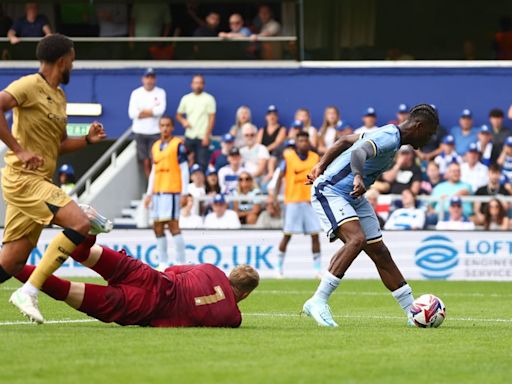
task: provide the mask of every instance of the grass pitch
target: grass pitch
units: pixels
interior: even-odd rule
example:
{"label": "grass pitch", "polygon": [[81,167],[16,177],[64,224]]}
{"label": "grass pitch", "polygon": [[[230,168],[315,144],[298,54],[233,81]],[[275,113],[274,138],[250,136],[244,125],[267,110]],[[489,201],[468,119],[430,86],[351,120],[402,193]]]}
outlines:
{"label": "grass pitch", "polygon": [[394,300],[378,281],[344,281],[330,301],[339,329],[322,329],[310,319],[298,316],[302,305],[317,286],[317,281],[297,280],[266,280],[241,306],[244,317],[241,329],[162,329],[119,326],[92,321],[88,317],[42,295],[40,304],[46,319],[56,321],[40,326],[25,323],[13,324],[25,320],[6,301],[19,282],[10,281],[0,287],[0,383],[229,383],[424,383],[510,383],[512,373],[512,283],[412,282],[415,294],[432,293],[442,298],[447,308],[447,319],[439,329],[406,328],[405,317]]}

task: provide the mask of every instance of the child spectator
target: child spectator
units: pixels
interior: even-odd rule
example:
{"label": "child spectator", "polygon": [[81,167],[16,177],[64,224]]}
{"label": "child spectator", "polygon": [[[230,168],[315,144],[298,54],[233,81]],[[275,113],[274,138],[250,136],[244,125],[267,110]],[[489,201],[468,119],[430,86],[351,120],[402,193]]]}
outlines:
{"label": "child spectator", "polygon": [[444,176],[449,165],[454,163],[458,164],[462,164],[462,159],[456,151],[455,153],[455,139],[453,135],[448,135],[443,138],[441,146],[441,153],[435,157],[434,162],[438,165],[440,174],[444,177]]}

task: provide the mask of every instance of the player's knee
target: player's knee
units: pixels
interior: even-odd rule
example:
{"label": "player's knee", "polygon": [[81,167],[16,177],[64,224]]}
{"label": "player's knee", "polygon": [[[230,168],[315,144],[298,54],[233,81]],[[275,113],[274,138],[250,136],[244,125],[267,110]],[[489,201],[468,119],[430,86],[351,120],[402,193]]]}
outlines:
{"label": "player's knee", "polygon": [[356,234],[349,238],[347,243],[352,247],[357,250],[360,251],[362,250],[366,243],[366,239],[364,235],[365,234]]}
{"label": "player's knee", "polygon": [[91,227],[91,226],[90,222],[88,218],[85,214],[83,215],[82,215],[73,222],[73,224],[74,225],[67,227],[83,236],[87,236]]}

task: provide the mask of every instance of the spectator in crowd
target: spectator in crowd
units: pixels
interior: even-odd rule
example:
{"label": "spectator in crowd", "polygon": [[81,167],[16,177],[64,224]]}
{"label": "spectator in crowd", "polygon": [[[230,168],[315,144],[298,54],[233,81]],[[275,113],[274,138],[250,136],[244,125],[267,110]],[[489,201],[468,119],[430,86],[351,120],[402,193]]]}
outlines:
{"label": "spectator in crowd", "polygon": [[243,37],[250,37],[251,33],[250,29],[244,26],[244,21],[241,15],[237,13],[230,15],[229,21],[230,31],[228,32],[221,32],[217,35],[222,38],[231,39]]}
{"label": "spectator in crowd", "polygon": [[500,31],[496,32],[493,43],[493,48],[495,55],[495,60],[512,60],[512,18],[509,16],[505,16],[500,19]]}
{"label": "spectator in crowd", "polygon": [[389,122],[389,124],[393,124],[398,125],[406,121],[409,117],[409,107],[405,104],[403,103],[398,106],[398,109],[396,113],[396,119]]}
{"label": "spectator in crowd", "polygon": [[345,121],[341,120],[341,116],[338,108],[334,106],[327,106],[324,112],[323,122],[319,132],[318,148],[320,154],[324,154],[328,149],[332,147],[335,142],[341,135],[345,134],[352,133],[352,128]]}
{"label": "spectator in crowd", "polygon": [[[302,122],[304,131],[308,132],[310,139],[311,146],[314,150],[318,148],[318,130],[312,124],[310,111],[305,108],[299,108],[295,114],[295,121],[299,121]],[[294,138],[293,136],[288,138]]]}
{"label": "spectator in crowd", "polygon": [[[446,175],[446,181],[440,183],[432,190],[432,196],[436,198],[445,198],[444,205],[440,206],[437,202],[435,206],[436,211],[441,212],[447,212],[449,204],[447,198],[455,196],[466,196],[471,194],[471,186],[468,184],[461,181],[461,174],[460,165],[456,163],[453,163],[449,165]],[[464,213],[468,216],[472,213],[472,208],[470,203],[464,203],[463,206]]]}
{"label": "spectator in crowd", "polygon": [[405,189],[410,189],[413,193],[415,195],[419,193],[422,179],[421,170],[415,163],[415,157],[413,148],[409,145],[403,145],[398,151],[395,163],[393,167],[382,175],[383,180],[388,184],[388,188],[387,192],[393,194],[400,194]]}
{"label": "spectator in crowd", "polygon": [[472,112],[468,109],[464,109],[461,113],[458,126],[454,126],[449,133],[454,137],[455,145],[455,150],[459,155],[463,156],[467,152],[470,143],[473,143],[477,141],[477,130],[473,128],[473,123]]}
{"label": "spectator in crowd", "polygon": [[449,204],[448,213],[442,220],[438,222],[436,226],[436,230],[474,230],[475,226],[473,222],[468,219],[463,213],[461,197],[457,196],[453,196],[450,200]]}
{"label": "spectator in crowd", "polygon": [[241,224],[255,224],[261,211],[261,205],[258,196],[262,194],[257,187],[252,174],[246,171],[241,173],[238,179],[238,187],[235,193],[237,199],[233,204],[233,209],[237,214]]}
{"label": "spectator in crowd", "polygon": [[508,179],[508,180],[512,181],[512,136],[509,136],[505,141],[505,145],[504,145],[501,153],[496,163],[502,167],[502,172]]}
{"label": "spectator in crowd", "polygon": [[205,19],[205,23],[197,28],[194,32],[194,36],[199,37],[217,37],[219,32],[218,32],[220,21],[220,17],[219,13],[211,11],[213,12],[209,12]]}
{"label": "spectator in crowd", "polygon": [[127,4],[117,4],[111,3],[109,4],[99,4],[95,5],[99,26],[99,37],[123,37],[128,36],[128,8]]}
{"label": "spectator in crowd", "polygon": [[210,160],[209,165],[215,168],[217,171],[224,166],[228,164],[228,157],[229,151],[234,147],[234,143],[235,139],[234,136],[229,133],[223,135],[221,141],[221,148],[212,153]]}
{"label": "spectator in crowd", "polygon": [[213,200],[213,212],[209,213],[206,217],[204,223],[204,227],[207,229],[239,229],[241,226],[241,224],[236,213],[228,208],[224,195],[218,193]]}
{"label": "spectator in crowd", "polygon": [[485,230],[509,230],[509,219],[505,208],[502,202],[496,198],[492,198],[484,209],[484,217],[483,226]]}
{"label": "spectator in crowd", "polygon": [[147,2],[137,1],[132,5],[129,32],[129,36],[136,37],[164,37],[169,36],[171,29],[171,20],[172,22],[170,7],[166,2]]}
{"label": "spectator in crowd", "polygon": [[378,128],[376,124],[377,122],[377,116],[375,108],[371,107],[368,107],[365,112],[362,118],[363,124],[363,125],[355,130],[354,133],[359,134],[367,132],[371,132]]}
{"label": "spectator in crowd", "polygon": [[288,133],[288,137],[287,135],[288,140],[295,140],[296,137],[299,132],[303,131],[304,127],[304,123],[302,121],[298,120],[294,120],[289,128]]}
{"label": "spectator in crowd", "polygon": [[271,155],[276,156],[278,155],[278,150],[284,142],[286,138],[286,128],[279,123],[278,111],[275,105],[270,105],[267,110],[266,117],[266,126],[259,129],[257,139],[258,143],[263,144]]}
{"label": "spectator in crowd", "polygon": [[210,137],[214,128],[216,112],[216,102],[213,96],[204,91],[205,83],[203,75],[197,74],[193,76],[191,86],[192,92],[182,97],[179,104],[176,117],[185,130],[185,145],[193,158],[193,161],[199,164],[204,171],[207,167],[210,141]]}
{"label": "spectator in crowd", "polygon": [[202,217],[198,215],[193,213],[194,200],[191,194],[187,194],[185,201],[185,205],[181,208],[179,220],[179,227],[183,229],[197,229],[203,227],[203,221]]}
{"label": "spectator in crowd", "polygon": [[5,37],[3,36],[7,36],[8,32],[11,28],[13,23],[11,18],[7,15],[4,9],[2,4],[0,4],[0,36]]}
{"label": "spectator in crowd", "polygon": [[68,164],[63,164],[58,171],[58,178],[59,186],[69,195],[71,191],[75,188],[75,175],[74,170],[72,166]]}
{"label": "spectator in crowd", "polygon": [[245,106],[240,106],[237,110],[236,115],[236,119],[235,124],[231,128],[229,133],[235,137],[235,147],[240,148],[245,145],[245,141],[242,132],[242,126],[247,123],[251,123],[251,111],[249,107]]}
{"label": "spectator in crowd", "polygon": [[201,167],[197,164],[193,164],[190,170],[190,174],[191,182],[188,187],[188,192],[193,198],[193,206],[192,213],[196,215],[201,215],[203,212],[203,205],[201,199],[205,197],[206,193],[205,176]]}
{"label": "spectator in crowd", "polygon": [[268,5],[261,5],[259,8],[257,18],[258,19],[256,24],[258,28],[258,36],[269,37],[274,36],[278,36],[281,31],[281,27],[280,23],[275,20],[272,10]]}
{"label": "spectator in crowd", "polygon": [[488,183],[488,168],[479,161],[480,154],[479,154],[476,143],[471,143],[465,156],[465,161],[461,165],[461,180],[466,183],[470,185],[472,191],[477,191],[481,187]]}
{"label": "spectator in crowd", "polygon": [[228,195],[233,195],[238,187],[238,178],[242,172],[245,172],[246,170],[242,165],[242,160],[239,149],[234,146],[229,153],[228,158],[228,162],[229,164],[221,168],[218,173],[220,187],[223,194]]}
{"label": "spectator in crowd", "polygon": [[444,176],[449,165],[453,163],[462,164],[462,159],[459,155],[455,150],[455,140],[452,135],[448,135],[443,138],[441,146],[441,152],[435,157],[434,162],[438,165],[440,174]]}
{"label": "spectator in crowd", "polygon": [[383,229],[385,225],[385,221],[383,217],[379,214],[378,209],[378,201],[380,193],[376,190],[376,189],[372,188],[365,193],[365,197],[368,201],[374,210],[378,220],[380,228]]}
{"label": "spectator in crowd", "polygon": [[142,86],[132,91],[129,102],[128,113],[131,120],[132,118],[132,130],[135,135],[135,139],[137,146],[137,155],[138,159],[143,165],[145,175],[148,178],[151,170],[151,149],[154,142],[159,139],[160,135],[159,130],[159,120],[163,115],[166,109],[166,91],[156,86],[156,73],[152,68],[148,68],[144,73],[142,80]]}
{"label": "spectator in crowd", "polygon": [[43,37],[52,33],[52,31],[48,19],[45,15],[39,13],[39,8],[37,2],[31,2],[25,4],[25,15],[16,20],[7,34],[8,37],[11,44],[16,44],[21,41],[21,38],[26,37]]}
{"label": "spectator in crowd", "polygon": [[478,134],[478,140],[476,143],[477,149],[480,154],[480,159],[481,163],[487,166],[496,161],[499,153],[495,157],[494,153],[497,152],[493,149],[495,148],[492,140],[493,136],[491,129],[486,125],[482,125]]}
{"label": "spectator in crowd", "polygon": [[[447,130],[443,126],[439,125],[435,133],[425,145],[418,150],[416,152],[419,158],[423,161],[429,161],[434,159],[441,151],[441,147],[442,139],[448,135]],[[432,107],[437,111],[436,105],[431,104]]]}
{"label": "spectator in crowd", "polygon": [[[503,195],[507,196],[510,194],[506,187],[504,182],[502,182],[502,176],[500,167],[496,164],[491,164],[488,169],[488,181],[487,185],[480,187],[475,193],[476,196],[490,196]],[[477,224],[482,224],[484,220],[484,213],[487,209],[487,204],[489,203],[476,201],[474,204],[474,211],[476,216],[475,220]]]}
{"label": "spectator in crowd", "polygon": [[218,173],[216,169],[211,167],[209,167],[206,172],[206,181],[205,188],[206,196],[213,198],[216,194],[221,193],[221,190],[219,182]]}
{"label": "spectator in crowd", "polygon": [[414,193],[409,189],[404,189],[401,194],[402,200],[402,208],[399,208],[393,211],[384,226],[384,229],[389,230],[419,230],[424,228],[425,222],[425,211],[416,207],[416,199]]}
{"label": "spectator in crowd", "polygon": [[246,145],[241,148],[240,152],[245,169],[255,178],[259,184],[267,169],[267,164],[269,160],[270,156],[269,152],[265,146],[257,142],[257,128],[251,123],[246,123],[242,128],[242,130]]}
{"label": "spectator in crowd", "polygon": [[420,194],[426,195],[430,195],[435,187],[435,186],[439,184],[442,180],[438,164],[432,160],[428,162],[426,169],[426,173],[424,178],[421,183],[420,188]]}
{"label": "spectator in crowd", "polygon": [[281,207],[279,204],[274,204],[273,199],[269,198],[266,203],[265,209],[261,212],[255,225],[256,228],[275,229],[283,229],[283,220],[282,216]]}
{"label": "spectator in crowd", "polygon": [[489,113],[489,120],[490,126],[492,130],[492,140],[494,147],[493,152],[496,154],[492,157],[494,161],[500,154],[507,137],[512,136],[512,131],[508,128],[504,126],[504,113],[502,109],[497,108],[493,108]]}

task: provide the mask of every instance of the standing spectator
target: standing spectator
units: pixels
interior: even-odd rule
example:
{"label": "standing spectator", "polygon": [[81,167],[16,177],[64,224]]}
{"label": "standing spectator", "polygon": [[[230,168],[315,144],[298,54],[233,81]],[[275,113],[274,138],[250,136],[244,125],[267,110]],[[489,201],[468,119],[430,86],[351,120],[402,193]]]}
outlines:
{"label": "standing spectator", "polygon": [[[499,166],[495,164],[491,164],[488,169],[488,181],[487,185],[480,187],[475,193],[476,196],[489,196],[504,195],[508,197],[509,193],[502,180],[501,170]],[[476,223],[483,223],[484,217],[483,215],[487,208],[488,203],[476,201],[474,204],[474,211],[476,215]]]}
{"label": "standing spectator", "polygon": [[416,207],[416,199],[414,193],[409,189],[404,189],[401,194],[402,208],[399,208],[393,211],[384,226],[384,229],[389,230],[422,230],[425,224],[425,213],[423,210]]}
{"label": "standing spectator", "polygon": [[96,12],[99,24],[99,37],[121,37],[128,36],[128,9],[127,4],[99,4],[94,6],[96,7]]}
{"label": "standing spectator", "polygon": [[235,137],[235,146],[239,148],[245,145],[245,140],[244,140],[241,127],[245,124],[251,122],[251,111],[249,107],[245,106],[240,106],[237,110],[236,115],[236,119],[235,124],[231,128],[229,133]]}
{"label": "standing spectator", "polygon": [[484,209],[484,219],[483,226],[485,230],[509,230],[509,219],[505,208],[501,201],[496,198],[492,198]]}
{"label": "standing spectator", "polygon": [[468,219],[466,215],[463,214],[462,203],[460,196],[453,196],[450,200],[447,217],[437,223],[436,230],[474,230],[475,226],[473,222]]}
{"label": "standing spectator", "polygon": [[193,208],[192,213],[196,215],[200,215],[204,212],[202,208],[204,204],[201,200],[206,196],[205,176],[201,167],[197,164],[193,164],[190,170],[190,174],[191,182],[188,187],[188,192],[193,198]]}
{"label": "standing spectator", "polygon": [[220,17],[219,13],[215,12],[208,12],[210,13],[206,16],[204,25],[199,26],[194,32],[194,36],[199,37],[217,37],[220,21]]}
{"label": "standing spectator", "polygon": [[204,227],[207,229],[238,229],[242,226],[235,211],[229,209],[225,200],[224,195],[218,193],[213,200],[213,212],[207,215],[204,222]]}
{"label": "standing spectator", "polygon": [[437,184],[439,184],[442,180],[438,164],[432,160],[428,162],[426,170],[426,174],[420,185],[420,194],[426,195],[430,195]]}
{"label": "standing spectator", "polygon": [[238,179],[238,188],[235,194],[237,199],[233,204],[234,211],[236,212],[242,224],[255,224],[261,211],[261,206],[258,196],[262,194],[257,187],[253,177],[248,171],[241,173]]}
{"label": "standing spectator", "polygon": [[305,108],[299,108],[295,114],[295,120],[302,122],[304,131],[308,132],[310,138],[310,142],[312,149],[316,150],[318,147],[318,130],[312,124],[311,115],[309,110]]}
{"label": "standing spectator", "polygon": [[278,111],[275,105],[270,105],[267,110],[266,117],[266,125],[258,131],[257,139],[258,143],[263,144],[271,155],[277,156],[277,152],[280,147],[284,142],[286,138],[286,128],[279,123]]}
{"label": "standing spectator", "polygon": [[454,137],[455,145],[455,149],[458,154],[462,156],[467,152],[470,143],[473,143],[477,141],[477,130],[473,128],[473,123],[472,112],[468,109],[464,109],[461,114],[459,121],[459,125],[455,126],[451,129],[450,134]]}
{"label": "standing spectator", "polygon": [[272,36],[278,36],[281,31],[281,25],[274,18],[272,10],[268,5],[261,5],[259,8],[257,18],[257,22],[255,23],[258,27],[258,36],[263,36],[267,37]]}
{"label": "standing spectator", "polygon": [[242,161],[239,149],[233,146],[228,156],[228,162],[229,164],[221,168],[218,173],[220,187],[223,194],[230,195],[234,194],[238,187],[238,178],[242,172],[247,171],[242,166]]}
{"label": "standing spectator", "polygon": [[[491,129],[486,125],[482,125],[478,134],[478,140],[476,143],[477,149],[481,156],[480,160],[484,165],[488,166],[493,163],[498,159],[494,158],[495,148],[492,140],[493,136]],[[499,152],[496,156],[499,156]]]}
{"label": "standing spectator", "polygon": [[190,194],[186,196],[185,205],[181,209],[179,220],[179,224],[180,228],[185,229],[197,229],[203,227],[203,221],[202,217],[192,212],[193,211],[194,199]]}
{"label": "standing spectator", "polygon": [[465,156],[466,161],[461,164],[461,180],[471,186],[472,191],[477,191],[481,187],[487,184],[488,180],[488,168],[479,161],[479,154],[476,143],[470,143],[468,151]]}
{"label": "standing spectator", "polygon": [[25,15],[16,20],[7,34],[8,37],[11,44],[16,44],[21,41],[21,38],[26,37],[43,37],[52,33],[52,31],[48,20],[46,16],[42,14],[39,14],[39,8],[37,3],[32,2],[30,3],[26,3],[25,8]]}
{"label": "standing spectator", "polygon": [[224,166],[228,164],[228,160],[227,159],[229,152],[234,145],[234,137],[228,133],[222,136],[221,144],[221,148],[212,153],[211,158],[210,156],[209,166],[213,166],[217,171]]}
{"label": "standing spectator", "polygon": [[434,161],[439,167],[440,174],[444,177],[446,171],[450,164],[455,163],[460,164],[462,163],[462,159],[456,151],[455,153],[455,140],[452,135],[448,135],[443,138],[441,146],[441,152],[435,157]]}
{"label": "standing spectator", "polygon": [[497,108],[493,108],[489,113],[489,118],[490,126],[492,130],[492,140],[494,148],[493,151],[493,161],[498,157],[502,149],[507,137],[512,136],[512,131],[508,128],[504,126],[504,113],[502,109]]}
{"label": "standing spectator", "polygon": [[148,68],[145,72],[142,78],[142,86],[132,91],[130,98],[128,112],[130,119],[132,119],[132,130],[135,135],[137,147],[137,154],[138,160],[142,163],[146,177],[149,177],[151,169],[151,149],[154,142],[160,138],[159,127],[159,120],[166,110],[166,91],[156,86],[156,73],[152,68]]}
{"label": "standing spectator", "polygon": [[371,188],[364,195],[367,200],[372,207],[375,213],[379,223],[379,227],[382,229],[384,228],[385,222],[384,218],[378,213],[378,203],[379,195],[380,195],[379,191],[373,188]]}
{"label": "standing spectator", "polygon": [[251,35],[251,31],[246,27],[244,25],[244,21],[241,15],[237,13],[230,15],[229,21],[230,31],[228,32],[220,32],[218,35],[219,37],[229,39],[244,37],[248,37]]}
{"label": "standing spectator", "polygon": [[403,103],[398,106],[398,109],[396,113],[396,119],[389,122],[389,124],[399,125],[400,124],[406,121],[409,117],[409,107],[405,104]]}
{"label": "standing spectator", "polygon": [[205,170],[207,166],[210,141],[210,137],[214,128],[216,112],[216,102],[213,96],[204,91],[205,83],[203,75],[197,74],[192,79],[191,87],[192,92],[182,97],[179,104],[176,116],[178,120],[185,129],[185,144],[189,152],[193,157],[193,161],[197,163]]}
{"label": "standing spectator", "polygon": [[258,143],[256,138],[258,130],[252,123],[246,123],[242,128],[242,130],[246,145],[240,149],[240,151],[245,169],[254,177],[255,177],[258,184],[260,184],[260,180],[264,175],[267,169],[267,164],[270,157],[267,147]]}
{"label": "standing spectator", "polygon": [[508,180],[512,181],[512,136],[506,137],[506,140],[501,153],[497,161],[497,164],[502,167],[502,172],[508,179]]}
{"label": "standing spectator", "polygon": [[[449,198],[455,196],[463,196],[471,194],[471,186],[468,184],[461,181],[461,174],[460,165],[456,163],[453,163],[449,165],[446,175],[447,180],[438,184],[433,190],[432,196],[438,198]],[[435,210],[442,212],[446,212],[448,208],[448,202],[446,199],[442,207],[437,202],[435,205]],[[464,209],[464,213],[469,216],[472,211],[471,203],[464,203],[463,207]]]}
{"label": "standing spectator", "polygon": [[352,129],[351,126],[341,119],[341,116],[338,108],[334,106],[327,106],[324,112],[323,122],[319,132],[318,148],[320,154],[324,154],[328,149],[332,147],[335,142],[341,135],[346,134],[352,133]]}
{"label": "standing spectator", "polygon": [[382,175],[383,180],[387,183],[389,187],[388,192],[392,194],[400,194],[405,189],[410,189],[415,196],[419,193],[421,184],[421,170],[415,163],[414,149],[408,145],[404,145],[399,149],[394,166]]}
{"label": "standing spectator", "polygon": [[372,132],[378,128],[377,124],[376,126],[377,120],[377,116],[375,108],[371,107],[368,107],[365,112],[362,118],[363,124],[363,125],[355,130],[354,133],[359,134],[367,132]]}
{"label": "standing spectator", "polygon": [[164,37],[169,36],[171,28],[171,14],[169,5],[167,3],[157,2],[146,3],[148,2],[137,1],[132,6],[129,32],[129,36],[136,37],[156,37],[160,36]]}

